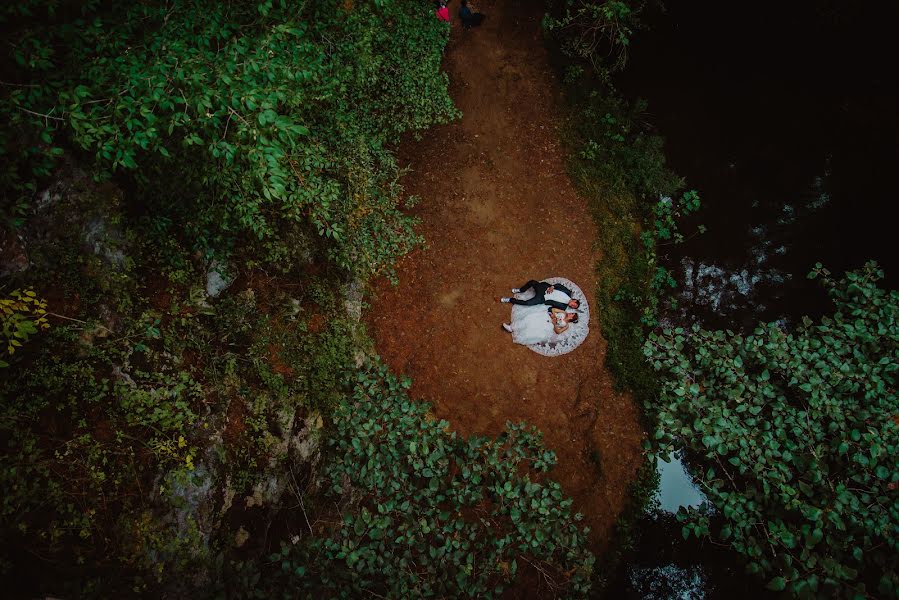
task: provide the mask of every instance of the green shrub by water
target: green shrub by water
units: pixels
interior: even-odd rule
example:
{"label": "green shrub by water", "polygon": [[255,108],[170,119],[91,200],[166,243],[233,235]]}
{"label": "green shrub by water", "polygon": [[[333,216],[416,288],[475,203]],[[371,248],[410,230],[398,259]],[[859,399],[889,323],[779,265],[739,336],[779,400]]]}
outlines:
{"label": "green shrub by water", "polygon": [[710,536],[745,555],[748,571],[765,577],[771,590],[787,590],[799,597],[891,598],[899,595],[899,400],[896,390],[899,367],[899,292],[880,289],[876,282],[884,276],[872,263],[836,282],[821,266],[811,276],[822,276],[834,303],[834,312],[816,324],[806,318],[793,332],[785,332],[776,324],[764,324],[745,335],[719,331],[669,329],[650,336],[644,350],[661,377],[661,393],[652,406],[659,416],[655,437],[663,453],[683,448],[704,467],[696,473],[703,489],[724,520],[723,528],[710,530],[708,514],[696,509],[678,515],[684,522],[684,535]]}

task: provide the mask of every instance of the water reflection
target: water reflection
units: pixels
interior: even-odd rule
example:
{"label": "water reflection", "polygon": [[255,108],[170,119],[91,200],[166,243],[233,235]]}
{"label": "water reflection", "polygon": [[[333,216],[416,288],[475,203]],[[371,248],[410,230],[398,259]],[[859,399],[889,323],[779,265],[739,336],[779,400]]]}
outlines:
{"label": "water reflection", "polygon": [[682,524],[677,518],[677,512],[682,507],[708,511],[713,529],[720,526],[721,515],[714,511],[707,498],[698,487],[680,453],[668,457],[669,461],[658,459],[655,465],[659,480],[653,503],[636,525],[633,540],[634,545],[628,561],[611,579],[604,597],[611,599],[670,600],[756,600],[773,597],[765,588],[762,581],[745,575],[742,561],[730,548],[693,536],[684,541],[682,534]]}
{"label": "water reflection", "polygon": [[641,597],[645,600],[655,599],[662,600],[701,600],[706,598],[706,579],[704,571],[700,565],[695,565],[684,567],[672,564],[661,566],[632,568],[630,572],[631,584],[635,590],[641,590]]}
{"label": "water reflection", "polygon": [[[644,520],[644,527],[653,527],[656,536],[661,532],[671,536],[666,545],[668,552],[661,545],[654,548],[657,553],[657,564],[648,565],[637,562],[629,569],[629,590],[645,599],[700,600],[706,598],[707,576],[702,565],[677,560],[675,547],[684,542],[677,539],[678,524],[669,516],[661,517],[663,513],[676,514],[680,508],[700,507],[707,504],[707,498],[700,490],[684,465],[681,453],[657,458],[656,465],[659,481],[654,500]],[[669,559],[676,559],[672,562],[665,562]]]}
{"label": "water reflection", "polygon": [[679,508],[699,507],[707,502],[707,498],[699,489],[683,464],[680,453],[667,457],[668,462],[662,459],[657,459],[657,469],[660,479],[659,485],[656,495],[661,510],[671,513],[677,513]]}

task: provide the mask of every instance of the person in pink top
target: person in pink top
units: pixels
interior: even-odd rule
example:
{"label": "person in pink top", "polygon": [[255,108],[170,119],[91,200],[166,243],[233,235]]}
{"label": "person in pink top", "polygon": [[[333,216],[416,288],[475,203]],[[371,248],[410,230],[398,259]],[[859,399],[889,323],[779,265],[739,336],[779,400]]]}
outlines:
{"label": "person in pink top", "polygon": [[438,0],[435,4],[435,13],[438,19],[443,22],[450,22],[450,16],[448,8],[446,4],[445,0]]}

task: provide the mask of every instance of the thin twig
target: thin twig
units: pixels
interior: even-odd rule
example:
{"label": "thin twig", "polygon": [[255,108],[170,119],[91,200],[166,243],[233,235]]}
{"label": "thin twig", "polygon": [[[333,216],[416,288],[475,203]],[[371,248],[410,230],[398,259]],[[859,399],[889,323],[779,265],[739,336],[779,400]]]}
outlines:
{"label": "thin twig", "polygon": [[295,488],[295,493],[299,500],[301,509],[310,532],[310,534],[314,535],[314,533],[304,506],[303,497],[303,492],[306,490],[300,490],[300,486],[296,480],[292,465],[291,464],[289,470],[293,484]]}
{"label": "thin twig", "polygon": [[239,113],[229,106],[230,107],[227,107],[231,114],[236,116],[248,127],[252,127],[248,121]]}
{"label": "thin twig", "polygon": [[553,578],[542,568],[537,564],[529,559],[524,555],[520,555],[520,557],[530,564],[540,572],[543,576],[549,586],[554,589],[560,588]]}
{"label": "thin twig", "polygon": [[58,117],[52,116],[48,114],[44,114],[33,111],[17,105],[15,107],[24,112],[46,119],[52,119],[57,121],[64,122],[65,119]]}
{"label": "thin twig", "polygon": [[11,87],[17,87],[36,88],[40,86],[36,84],[21,84],[8,82],[0,81],[0,85],[3,85]]}
{"label": "thin twig", "polygon": [[229,114],[228,119],[226,122],[226,126],[224,130],[223,137],[222,135],[221,140],[225,140],[225,139],[227,135],[228,129],[230,122],[231,118],[233,117],[233,113]]}
{"label": "thin twig", "polygon": [[[66,316],[51,312],[44,313],[48,316],[51,316],[87,325],[90,325],[90,323],[86,321]],[[98,325],[98,326],[112,333],[112,330],[102,325]]]}

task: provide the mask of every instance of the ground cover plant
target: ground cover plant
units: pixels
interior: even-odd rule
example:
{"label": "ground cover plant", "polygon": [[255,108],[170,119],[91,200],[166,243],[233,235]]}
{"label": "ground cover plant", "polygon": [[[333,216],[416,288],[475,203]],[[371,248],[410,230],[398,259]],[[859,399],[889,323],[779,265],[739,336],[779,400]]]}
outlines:
{"label": "ground cover plant", "polygon": [[815,324],[807,318],[793,331],[785,331],[775,323],[765,324],[744,335],[726,331],[668,329],[650,336],[644,350],[661,377],[656,438],[663,453],[683,448],[706,469],[697,473],[703,489],[725,522],[720,528],[710,527],[709,514],[695,508],[681,515],[685,535],[710,536],[745,555],[749,571],[765,577],[771,590],[787,590],[798,597],[896,597],[899,592],[899,496],[899,396],[895,393],[899,358],[899,293],[877,287],[883,273],[871,263],[837,281],[820,264],[810,276],[821,277],[834,303],[834,313]]}
{"label": "ground cover plant", "polygon": [[588,201],[597,224],[598,245],[603,249],[603,258],[598,264],[598,304],[609,349],[606,361],[620,387],[632,390],[642,402],[654,393],[654,378],[644,362],[641,349],[645,327],[655,324],[660,302],[667,300],[674,281],[659,259],[661,247],[684,240],[677,226],[680,219],[700,209],[699,193],[685,188],[685,182],[667,167],[663,140],[647,117],[645,100],[627,101],[615,88],[610,77],[626,66],[628,49],[635,34],[644,27],[645,2],[558,0],[549,3],[543,26],[553,46],[568,105],[568,116],[564,131],[569,148],[568,172],[576,188]]}
{"label": "ground cover plant", "polygon": [[397,379],[382,365],[373,365],[352,376],[351,391],[334,413],[334,429],[324,473],[328,494],[342,504],[356,505],[354,512],[344,511],[338,526],[306,546],[286,546],[271,560],[280,567],[280,577],[324,595],[355,597],[365,594],[388,597],[491,597],[512,586],[520,570],[530,571],[538,587],[527,592],[542,597],[587,597],[594,559],[586,547],[586,532],[558,484],[543,477],[555,463],[555,455],[544,447],[538,433],[522,424],[508,424],[506,431],[495,438],[457,436],[445,421],[437,421],[430,415],[428,405],[410,400],[406,391],[411,382]]}
{"label": "ground cover plant", "polygon": [[[0,386],[0,436],[4,449],[0,462],[0,485],[4,491],[0,514],[4,541],[1,565],[23,593],[32,586],[85,596],[151,591],[165,585],[183,591],[195,584],[185,574],[215,573],[215,558],[228,550],[235,513],[226,497],[252,495],[259,484],[303,461],[290,444],[305,423],[313,422],[339,398],[339,382],[355,351],[354,324],[346,316],[308,298],[308,291],[254,286],[209,305],[174,301],[157,310],[151,303],[164,301],[169,291],[159,290],[144,313],[117,313],[123,324],[114,331],[95,316],[82,323],[55,326],[25,347],[28,356],[7,368]],[[48,570],[59,575],[49,582],[40,576]]]}
{"label": "ground cover plant", "polygon": [[[628,48],[634,34],[642,28],[643,2],[601,2],[566,0],[549,3],[544,25],[552,43],[568,109],[563,138],[569,143],[568,173],[578,192],[586,198],[597,226],[597,245],[602,251],[602,259],[597,264],[597,303],[604,337],[608,343],[605,361],[619,389],[628,390],[643,407],[657,392],[657,379],[641,351],[647,328],[655,323],[661,301],[666,300],[674,281],[659,259],[659,246],[682,240],[677,224],[680,218],[699,209],[699,195],[694,191],[682,191],[686,183],[667,167],[662,138],[647,119],[645,101],[626,101],[613,86],[611,76],[626,65]],[[601,559],[593,589],[601,589],[607,583],[605,579],[633,554],[636,529],[659,484],[652,455],[642,464],[630,489],[630,502],[619,518],[614,541]],[[647,429],[654,429],[654,411],[646,409],[643,414]],[[644,442],[648,454],[652,448],[651,439]]]}

